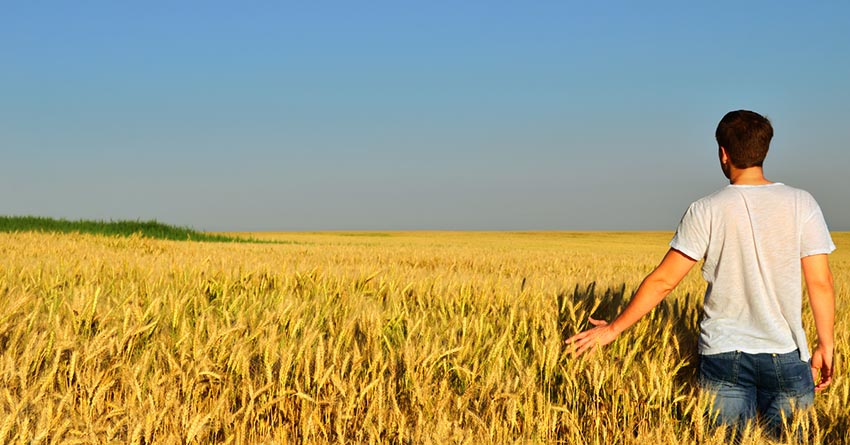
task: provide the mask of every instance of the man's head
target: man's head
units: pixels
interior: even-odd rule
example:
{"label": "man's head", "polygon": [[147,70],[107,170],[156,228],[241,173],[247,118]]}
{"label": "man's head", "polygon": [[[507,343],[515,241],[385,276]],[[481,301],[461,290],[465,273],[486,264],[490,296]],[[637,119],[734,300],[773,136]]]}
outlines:
{"label": "man's head", "polygon": [[737,168],[742,169],[757,166],[761,167],[768,151],[770,142],[773,136],[773,129],[769,120],[760,114],[746,110],[729,111],[721,120],[716,130],[716,137],[719,147],[724,149],[732,164]]}

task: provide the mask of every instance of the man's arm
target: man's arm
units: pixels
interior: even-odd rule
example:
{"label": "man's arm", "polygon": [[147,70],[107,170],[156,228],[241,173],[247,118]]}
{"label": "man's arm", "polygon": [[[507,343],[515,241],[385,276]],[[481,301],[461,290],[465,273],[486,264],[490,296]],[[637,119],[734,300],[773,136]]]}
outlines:
{"label": "man's arm", "polygon": [[813,378],[816,384],[815,390],[820,391],[830,385],[833,375],[834,324],[835,299],[834,294],[833,277],[828,262],[828,257],[825,253],[802,258],[801,262],[818,337],[818,345],[812,355],[811,365]]}
{"label": "man's arm", "polygon": [[572,345],[577,356],[594,347],[608,345],[622,332],[630,327],[662,301],[679,283],[691,269],[697,261],[674,249],[670,249],[656,269],[645,278],[629,303],[613,322],[609,323],[605,321],[589,318],[590,323],[595,327],[570,337],[566,342]]}

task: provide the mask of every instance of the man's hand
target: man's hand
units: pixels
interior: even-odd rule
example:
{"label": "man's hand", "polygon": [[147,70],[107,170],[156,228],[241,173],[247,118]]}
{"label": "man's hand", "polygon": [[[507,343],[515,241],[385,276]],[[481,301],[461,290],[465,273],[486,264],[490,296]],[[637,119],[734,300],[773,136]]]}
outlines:
{"label": "man's hand", "polygon": [[811,363],[811,369],[816,391],[821,391],[826,388],[831,384],[833,375],[833,351],[828,348],[823,348],[819,346],[812,354]]}
{"label": "man's hand", "polygon": [[567,345],[572,345],[574,355],[578,356],[592,348],[609,344],[622,332],[630,327],[653,308],[671,292],[691,269],[697,261],[674,249],[670,249],[657,268],[645,278],[624,310],[610,323],[603,320],[597,320],[589,317],[589,322],[595,327],[575,335],[566,340]]}
{"label": "man's hand", "polygon": [[802,268],[808,292],[817,334],[817,342],[818,346],[813,353],[811,363],[812,373],[816,391],[821,391],[830,385],[833,375],[834,318],[835,314],[835,298],[833,278],[826,254],[818,254],[805,257],[801,259]]}
{"label": "man's hand", "polygon": [[583,353],[592,348],[609,344],[616,338],[618,334],[608,322],[603,320],[597,320],[591,317],[587,317],[589,321],[594,327],[573,336],[566,340],[567,345],[572,345],[574,356],[579,356]]}

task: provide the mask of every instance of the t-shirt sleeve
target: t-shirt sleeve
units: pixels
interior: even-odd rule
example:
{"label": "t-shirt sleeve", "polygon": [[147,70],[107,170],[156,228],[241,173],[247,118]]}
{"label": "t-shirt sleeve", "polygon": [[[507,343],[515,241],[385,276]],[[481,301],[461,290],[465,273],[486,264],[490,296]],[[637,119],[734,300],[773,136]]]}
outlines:
{"label": "t-shirt sleeve", "polygon": [[703,258],[707,250],[709,238],[710,215],[706,209],[697,202],[691,204],[683,216],[679,224],[675,234],[670,243],[672,248],[681,252],[690,258],[697,261]]}
{"label": "t-shirt sleeve", "polygon": [[808,256],[820,254],[828,254],[834,251],[836,247],[833,242],[823,215],[821,209],[812,197],[811,201],[812,209],[810,215],[803,222],[801,234],[800,253],[801,258]]}

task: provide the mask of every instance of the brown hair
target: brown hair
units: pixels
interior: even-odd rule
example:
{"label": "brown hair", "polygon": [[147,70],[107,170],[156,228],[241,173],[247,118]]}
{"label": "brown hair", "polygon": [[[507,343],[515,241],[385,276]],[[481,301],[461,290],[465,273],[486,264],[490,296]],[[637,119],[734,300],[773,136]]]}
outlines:
{"label": "brown hair", "polygon": [[773,129],[769,120],[760,114],[747,110],[730,111],[722,118],[717,127],[715,136],[719,146],[725,148],[732,164],[738,168],[747,168],[762,165],[768,151],[770,142],[773,136]]}

